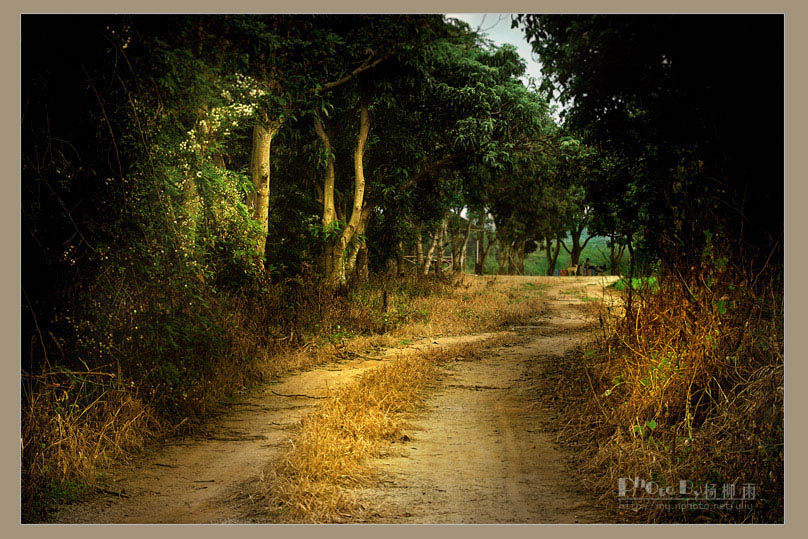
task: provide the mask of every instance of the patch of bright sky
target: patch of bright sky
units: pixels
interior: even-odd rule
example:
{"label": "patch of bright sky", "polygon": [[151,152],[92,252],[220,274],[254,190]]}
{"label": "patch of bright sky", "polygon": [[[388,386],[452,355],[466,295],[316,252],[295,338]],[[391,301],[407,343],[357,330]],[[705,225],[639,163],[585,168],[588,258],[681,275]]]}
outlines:
{"label": "patch of bright sky", "polygon": [[[528,84],[528,78],[534,78],[538,85],[542,79],[541,70],[542,66],[532,49],[523,32],[520,28],[512,28],[511,25],[514,14],[508,13],[448,13],[444,16],[466,22],[474,30],[479,29],[480,33],[497,45],[501,45],[507,43],[515,46],[518,53],[526,62],[526,76],[522,77],[523,83]],[[553,115],[558,122],[559,118],[558,113],[561,109],[561,104],[552,99],[551,105],[555,107]]]}
{"label": "patch of bright sky", "polygon": [[[527,62],[527,76],[532,77],[539,81],[541,80],[541,65],[533,56],[531,47],[521,29],[511,27],[513,14],[507,13],[446,13],[445,17],[458,19],[468,23],[473,30],[478,30],[498,46],[507,43],[515,46],[521,57]],[[523,77],[524,82],[528,80]]]}

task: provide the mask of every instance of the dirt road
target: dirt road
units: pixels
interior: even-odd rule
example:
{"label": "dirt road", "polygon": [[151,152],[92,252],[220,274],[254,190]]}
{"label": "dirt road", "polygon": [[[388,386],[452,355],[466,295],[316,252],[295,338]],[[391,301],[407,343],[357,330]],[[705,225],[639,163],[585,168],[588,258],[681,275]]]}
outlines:
{"label": "dirt road", "polygon": [[363,492],[372,504],[383,508],[372,521],[402,523],[548,523],[603,522],[606,518],[580,489],[575,472],[566,466],[563,453],[555,447],[549,435],[542,430],[543,410],[538,396],[542,390],[541,371],[551,366],[554,356],[561,355],[587,338],[588,320],[583,310],[574,307],[584,302],[583,297],[600,297],[600,281],[596,279],[578,280],[560,285],[553,283],[547,292],[547,311],[530,327],[518,328],[531,336],[526,343],[492,351],[484,360],[454,364],[441,391],[431,400],[428,413],[417,425],[400,456],[377,461],[376,465],[388,480],[384,488]]}
{"label": "dirt road", "polygon": [[[531,369],[581,342],[586,336],[584,315],[574,306],[583,303],[582,296],[600,297],[602,278],[505,277],[501,278],[547,285],[548,310],[530,326],[513,329],[531,336],[526,344],[493,350],[484,360],[457,364],[447,378],[445,388],[430,401],[430,409],[401,456],[376,463],[391,477],[387,487],[362,493],[382,508],[375,520],[389,522],[587,522],[599,519],[586,498],[577,494],[574,474],[564,466],[563,458],[541,429],[541,410]],[[358,360],[325,366],[289,377],[232,406],[232,411],[211,424],[205,436],[174,442],[153,455],[115,470],[108,495],[64,508],[53,517],[53,522],[169,523],[240,522],[238,507],[228,501],[237,497],[239,487],[257,476],[265,465],[287,448],[290,431],[326,391],[349,382],[358,374],[381,365],[391,354],[375,360]],[[414,343],[412,349],[486,340],[495,334],[429,339]]]}

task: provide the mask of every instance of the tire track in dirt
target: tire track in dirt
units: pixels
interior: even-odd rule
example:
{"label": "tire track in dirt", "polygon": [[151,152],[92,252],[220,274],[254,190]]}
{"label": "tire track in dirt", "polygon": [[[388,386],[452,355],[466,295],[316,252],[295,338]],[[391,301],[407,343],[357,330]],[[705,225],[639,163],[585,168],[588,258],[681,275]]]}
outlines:
{"label": "tire track in dirt", "polygon": [[583,296],[600,297],[603,286],[613,279],[591,278],[550,279],[532,278],[547,283],[547,312],[535,320],[535,326],[520,328],[532,334],[525,344],[494,349],[482,360],[456,363],[448,368],[444,388],[430,399],[426,416],[415,422],[417,429],[404,444],[397,444],[398,456],[377,460],[375,465],[384,479],[383,487],[358,491],[368,505],[381,508],[371,522],[410,523],[576,523],[603,522],[607,518],[579,488],[574,470],[569,469],[563,452],[542,429],[546,414],[537,395],[547,390],[530,372],[585,341],[590,335],[588,325],[591,321],[577,305],[584,303]]}

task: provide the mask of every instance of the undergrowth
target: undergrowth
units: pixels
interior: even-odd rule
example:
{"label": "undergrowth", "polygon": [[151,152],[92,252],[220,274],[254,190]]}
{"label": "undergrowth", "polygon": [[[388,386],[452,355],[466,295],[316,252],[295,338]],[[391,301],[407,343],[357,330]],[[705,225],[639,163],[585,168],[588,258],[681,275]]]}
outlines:
{"label": "undergrowth", "polygon": [[[783,521],[783,417],[784,388],[783,337],[783,273],[768,269],[756,272],[731,265],[728,258],[712,245],[700,264],[683,273],[675,268],[662,268],[658,288],[644,287],[634,290],[632,303],[601,314],[602,332],[596,346],[567,362],[557,383],[565,397],[555,425],[567,446],[574,446],[584,478],[624,520],[654,522],[758,522],[775,523]],[[620,478],[628,488],[623,497],[654,498],[660,495],[650,483],[672,487],[674,496],[708,501],[695,509],[677,510],[676,503],[640,502],[637,507],[620,506]],[[746,498],[745,507],[720,506],[724,498]],[[685,494],[680,492],[680,481],[686,481]]]}

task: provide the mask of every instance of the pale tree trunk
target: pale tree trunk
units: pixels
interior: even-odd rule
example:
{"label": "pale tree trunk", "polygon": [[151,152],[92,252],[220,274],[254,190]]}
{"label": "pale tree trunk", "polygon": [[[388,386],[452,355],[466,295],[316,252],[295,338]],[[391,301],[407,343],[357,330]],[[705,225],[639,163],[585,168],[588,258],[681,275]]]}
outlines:
{"label": "pale tree trunk", "polygon": [[443,225],[442,223],[436,230],[433,234],[429,249],[427,251],[422,272],[425,276],[429,274],[433,258],[438,244],[440,240],[441,229]]}
{"label": "pale tree trunk", "polygon": [[443,275],[443,260],[445,253],[448,231],[448,218],[445,218],[442,223],[436,256],[435,271],[436,275]]}
{"label": "pale tree trunk", "polygon": [[515,251],[514,246],[515,248],[515,242],[511,241],[509,244],[507,260],[508,268],[508,274],[513,275],[517,273],[517,269],[516,264],[514,259]]}
{"label": "pale tree trunk", "polygon": [[[183,192],[182,201],[182,213],[184,228],[188,232],[187,243],[184,247],[190,250],[195,245],[197,237],[197,231],[199,224],[203,206],[203,202],[199,194],[199,189],[197,183],[197,179],[190,170],[186,175]],[[208,148],[211,142],[211,135],[209,125],[206,119],[208,113],[206,107],[199,107],[196,111],[197,120],[196,123],[196,131],[200,134],[199,140],[201,148],[200,152],[200,156],[203,162],[206,156]]]}
{"label": "pale tree trunk", "polygon": [[[338,236],[326,249],[324,275],[326,283],[332,286],[338,286],[345,283],[346,278],[344,254],[359,226],[364,205],[365,183],[363,160],[370,126],[367,100],[363,97],[360,104],[360,123],[356,146],[353,153],[354,169],[354,186],[353,201],[350,217],[345,227]],[[324,205],[323,222],[326,229],[336,218],[336,212],[332,211],[334,207],[334,182],[333,159],[331,154],[324,184]],[[315,118],[315,130],[323,141],[330,152],[330,140],[323,128],[319,118]]]}
{"label": "pale tree trunk", "polygon": [[405,275],[404,262],[404,250],[403,241],[400,240],[396,245],[396,254],[395,252],[396,260],[396,267],[397,275],[400,277]]}
{"label": "pale tree trunk", "polygon": [[485,209],[480,212],[478,236],[478,240],[483,248],[482,253],[478,258],[475,265],[475,274],[479,275],[483,275],[485,270],[485,263],[492,247],[495,242],[495,238],[489,237],[487,245],[485,243],[487,235],[485,227]]}
{"label": "pale tree trunk", "polygon": [[[323,143],[327,156],[327,164],[323,182],[322,195],[323,212],[321,222],[323,233],[330,237],[334,232],[333,228],[337,225],[338,219],[336,210],[334,193],[335,185],[335,178],[334,155],[330,139],[325,129],[319,114],[314,115],[314,126],[315,132]],[[333,275],[336,270],[334,253],[335,247],[335,241],[326,241],[321,265],[323,274],[327,276]]]}
{"label": "pale tree trunk", "polygon": [[460,267],[461,272],[465,271],[468,245],[469,240],[472,229],[472,222],[470,217],[469,217],[465,234],[462,244],[461,252]]}
{"label": "pale tree trunk", "polygon": [[416,267],[419,272],[421,270],[424,262],[423,243],[422,234],[420,225],[419,225],[416,232],[415,245],[415,257]]}
{"label": "pale tree trunk", "polygon": [[252,218],[260,224],[262,233],[255,248],[262,266],[265,258],[265,249],[268,230],[268,216],[270,189],[270,156],[271,142],[280,127],[275,124],[270,124],[266,113],[262,113],[256,120],[253,130],[252,149],[249,170],[253,190],[249,198],[249,204],[252,214]]}
{"label": "pale tree trunk", "polygon": [[[450,231],[450,244],[452,263],[452,272],[456,274],[460,272],[461,268],[461,257],[460,250],[463,239],[459,231],[459,222],[455,222]],[[459,221],[459,215],[456,220]]]}
{"label": "pale tree trunk", "polygon": [[362,212],[354,239],[349,245],[347,249],[346,265],[345,267],[346,275],[355,275],[360,281],[363,276],[356,270],[358,257],[364,249],[365,254],[364,263],[365,261],[365,271],[367,268],[366,261],[366,241],[364,237],[371,212],[369,207],[365,207]]}
{"label": "pale tree trunk", "polygon": [[458,253],[459,247],[458,243],[459,239],[459,231],[460,221],[459,210],[457,214],[452,210],[449,215],[449,220],[447,229],[448,243],[450,251],[451,261],[451,267],[454,272],[459,265],[459,257]]}

